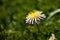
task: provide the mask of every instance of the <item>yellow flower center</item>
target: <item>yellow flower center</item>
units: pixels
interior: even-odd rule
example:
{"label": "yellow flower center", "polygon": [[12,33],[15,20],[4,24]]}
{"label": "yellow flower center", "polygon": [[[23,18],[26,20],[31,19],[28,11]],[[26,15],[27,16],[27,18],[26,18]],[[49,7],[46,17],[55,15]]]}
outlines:
{"label": "yellow flower center", "polygon": [[40,14],[39,11],[33,11],[35,12],[30,12],[29,17],[31,18],[35,18],[39,17]]}

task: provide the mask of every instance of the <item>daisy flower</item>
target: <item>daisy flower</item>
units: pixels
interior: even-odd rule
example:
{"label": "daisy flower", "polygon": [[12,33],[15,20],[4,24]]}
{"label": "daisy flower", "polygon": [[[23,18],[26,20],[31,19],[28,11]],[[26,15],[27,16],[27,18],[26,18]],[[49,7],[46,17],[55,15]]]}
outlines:
{"label": "daisy flower", "polygon": [[44,12],[35,10],[33,12],[29,12],[26,18],[26,23],[32,24],[35,23],[33,22],[38,23],[39,20],[40,22],[40,19],[46,18],[45,14],[41,14]]}

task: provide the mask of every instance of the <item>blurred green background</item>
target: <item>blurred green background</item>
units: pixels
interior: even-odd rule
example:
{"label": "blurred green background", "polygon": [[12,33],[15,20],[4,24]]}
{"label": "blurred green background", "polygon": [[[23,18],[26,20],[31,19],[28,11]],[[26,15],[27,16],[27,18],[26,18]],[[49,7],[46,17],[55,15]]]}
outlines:
{"label": "blurred green background", "polygon": [[[46,19],[50,16],[51,12],[54,12],[52,11],[56,10],[60,8],[60,0],[0,0],[0,31],[1,29],[0,34],[1,37],[0,38],[2,40],[48,40],[51,35],[51,33],[54,33],[56,37],[57,40],[60,40],[60,13],[58,13],[54,14],[49,20]],[[36,10],[43,11],[43,12],[46,16],[47,17],[43,20],[39,21],[40,23],[37,25],[36,23],[32,25],[28,24],[25,23],[26,17],[30,10],[31,12],[32,10]]]}

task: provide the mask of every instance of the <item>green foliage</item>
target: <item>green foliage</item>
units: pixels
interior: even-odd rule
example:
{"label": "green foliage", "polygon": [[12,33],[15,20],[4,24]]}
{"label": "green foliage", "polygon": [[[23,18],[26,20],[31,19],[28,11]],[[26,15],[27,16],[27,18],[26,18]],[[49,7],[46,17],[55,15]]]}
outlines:
{"label": "green foliage", "polygon": [[[51,33],[54,33],[56,36],[57,40],[60,40],[60,14],[58,13],[54,14],[48,21],[47,18],[51,16],[51,14],[49,14],[55,10],[59,9],[60,7],[60,0],[0,0],[0,30],[1,30],[0,34],[1,38],[0,36],[1,40],[48,40],[51,35]],[[41,22],[37,25],[38,24],[32,24],[34,25],[27,24],[25,23],[26,17],[29,11],[33,11],[31,10],[35,10],[44,11],[42,12],[46,14],[46,19],[40,21]]]}

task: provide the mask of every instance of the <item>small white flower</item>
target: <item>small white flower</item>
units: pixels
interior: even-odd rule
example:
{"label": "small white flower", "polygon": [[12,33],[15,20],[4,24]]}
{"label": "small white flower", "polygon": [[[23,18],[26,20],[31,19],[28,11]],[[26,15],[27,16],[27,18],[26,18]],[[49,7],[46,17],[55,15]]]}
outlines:
{"label": "small white flower", "polygon": [[38,23],[39,20],[40,22],[40,19],[46,18],[45,14],[42,14],[42,11],[40,11],[34,10],[33,12],[29,12],[29,13],[26,18],[26,23],[32,24],[35,23],[33,22]]}
{"label": "small white flower", "polygon": [[52,36],[50,36],[49,40],[55,40],[56,39],[54,34],[52,32]]}

